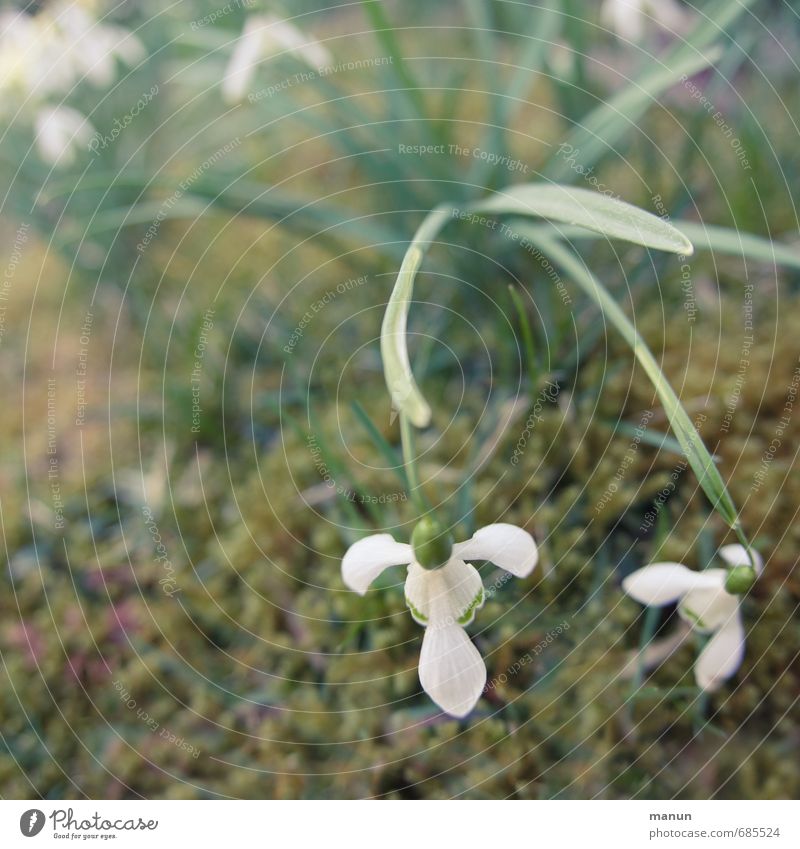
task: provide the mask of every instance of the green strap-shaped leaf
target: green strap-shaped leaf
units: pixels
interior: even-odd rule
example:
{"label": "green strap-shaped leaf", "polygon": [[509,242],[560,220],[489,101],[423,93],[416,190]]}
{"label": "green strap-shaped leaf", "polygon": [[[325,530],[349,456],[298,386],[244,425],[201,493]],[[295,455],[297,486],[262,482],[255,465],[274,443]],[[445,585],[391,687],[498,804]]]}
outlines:
{"label": "green strap-shaped leaf", "polygon": [[800,269],[800,249],[776,242],[768,238],[730,228],[715,226],[708,226],[700,222],[678,221],[677,225],[698,247],[757,261]]}
{"label": "green strap-shaped leaf", "polygon": [[[697,250],[706,250],[754,261],[800,269],[800,248],[759,235],[731,228],[680,219],[673,222],[680,232],[688,238]],[[554,227],[546,225],[539,225],[540,232],[546,236],[551,236],[568,241],[577,240],[595,240],[599,238],[597,234],[580,227]]]}
{"label": "green strap-shaped leaf", "polygon": [[555,239],[543,235],[540,231],[528,227],[527,222],[520,222],[516,227],[553,261],[562,268],[601,309],[604,315],[630,346],[655,388],[684,455],[695,473],[703,490],[715,508],[731,528],[738,527],[737,511],[711,455],[703,444],[699,434],[643,339],[613,297],[574,252]]}
{"label": "green strap-shaped leaf", "polygon": [[477,215],[493,215],[533,216],[568,225],[577,225],[605,236],[683,255],[690,255],[693,250],[691,243],[675,227],[658,217],[617,199],[593,191],[558,185],[523,184],[508,188],[482,200],[459,209],[442,205],[429,213],[415,235],[405,255],[384,316],[381,335],[381,349],[386,383],[395,409],[406,416],[417,427],[426,427],[431,417],[431,410],[418,388],[411,369],[407,344],[407,318],[413,294],[414,279],[428,247],[449,219],[474,220]]}
{"label": "green strap-shaped leaf", "polygon": [[429,213],[415,235],[405,255],[383,319],[381,334],[381,350],[387,387],[396,410],[407,417],[416,427],[424,427],[430,422],[431,410],[418,388],[411,371],[407,343],[407,317],[413,293],[414,279],[428,246],[452,215],[450,208],[438,208]]}
{"label": "green strap-shaped leaf", "polygon": [[467,207],[468,211],[509,215],[536,216],[550,221],[579,226],[606,236],[682,255],[689,255],[694,251],[691,242],[674,226],[660,218],[639,208],[610,196],[591,190],[559,185],[524,184],[512,187]]}

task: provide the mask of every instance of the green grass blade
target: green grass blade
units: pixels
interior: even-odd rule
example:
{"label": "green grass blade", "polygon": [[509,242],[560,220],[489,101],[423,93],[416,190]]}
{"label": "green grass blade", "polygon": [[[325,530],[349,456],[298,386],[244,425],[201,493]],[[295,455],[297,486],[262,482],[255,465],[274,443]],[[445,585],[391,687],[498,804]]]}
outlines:
{"label": "green grass blade", "polygon": [[[511,187],[486,199],[464,207],[460,212],[450,205],[442,205],[429,213],[415,235],[405,255],[384,316],[381,334],[381,350],[386,383],[395,409],[406,416],[416,427],[426,427],[430,421],[431,410],[421,393],[412,373],[407,344],[407,318],[411,302],[415,277],[428,247],[447,221],[454,217],[474,222],[477,214],[535,216],[570,225],[578,225],[610,237],[623,239],[634,243],[683,255],[690,255],[693,251],[691,243],[667,221],[624,202],[593,191],[558,185],[525,184]],[[517,242],[518,237],[509,229],[509,236]]]}
{"label": "green grass blade", "polygon": [[545,169],[545,174],[552,179],[565,180],[580,173],[566,158],[573,155],[583,172],[594,165],[608,151],[614,149],[621,138],[638,123],[647,110],[662,94],[685,76],[689,77],[716,61],[722,52],[710,45],[753,4],[756,0],[718,0],[702,10],[702,16],[694,30],[686,39],[677,43],[662,60],[657,60],[650,70],[645,70],[639,79],[591,111],[585,119],[569,133],[564,143]]}
{"label": "green grass blade", "polygon": [[738,527],[737,511],[711,455],[703,444],[699,434],[646,344],[632,323],[607,290],[589,270],[578,256],[554,239],[550,239],[537,233],[535,237],[537,246],[566,272],[602,310],[605,318],[612,324],[630,346],[655,388],[684,455],[695,473],[702,488],[709,500],[730,527]]}
{"label": "green grass blade", "polygon": [[559,10],[557,0],[547,0],[536,13],[533,19],[535,23],[535,32],[528,36],[529,41],[518,62],[517,69],[499,100],[500,119],[502,127],[507,127],[514,119],[522,104],[522,100],[530,88],[533,76],[541,69],[547,51],[558,38],[562,21],[562,16]]}
{"label": "green grass blade", "polygon": [[[495,36],[491,5],[483,0],[462,0],[473,39],[473,51],[482,63],[487,95],[485,99],[487,111],[484,121],[486,127],[480,148],[499,155],[505,148],[505,130],[501,114],[502,97],[500,96],[501,84],[499,69],[496,59]],[[467,175],[467,182],[474,185],[483,185],[494,170],[494,164],[476,158]]]}
{"label": "green grass blade", "polygon": [[565,180],[586,172],[607,152],[614,149],[619,139],[634,128],[647,110],[664,92],[680,81],[682,76],[691,76],[713,63],[720,54],[714,50],[708,50],[706,54],[684,54],[668,64],[657,66],[638,81],[598,106],[578,125],[570,132],[544,170],[545,175],[555,180]]}
{"label": "green grass blade", "polygon": [[512,284],[508,284],[509,294],[517,314],[523,347],[528,362],[527,367],[532,402],[535,397],[538,385],[539,375],[539,370],[536,357],[532,331],[525,306],[520,295]]}
{"label": "green grass blade", "polygon": [[[672,223],[688,238],[696,249],[713,251],[772,265],[780,265],[800,269],[800,250],[780,242],[774,241],[767,237],[726,227],[705,224],[701,222],[686,220],[676,220]],[[561,227],[556,229],[545,224],[539,226],[539,232],[544,235],[570,241],[577,240],[598,239],[598,234],[576,226]]]}
{"label": "green grass blade", "polygon": [[362,0],[362,5],[368,17],[373,30],[384,50],[392,58],[392,68],[418,115],[424,117],[426,113],[425,106],[420,87],[408,69],[393,27],[385,13],[383,3],[378,0]]}
{"label": "green grass blade", "polygon": [[358,401],[351,401],[351,409],[377,449],[385,459],[392,471],[396,474],[404,488],[409,492],[409,484],[402,458],[398,452],[385,438],[363,407]]}

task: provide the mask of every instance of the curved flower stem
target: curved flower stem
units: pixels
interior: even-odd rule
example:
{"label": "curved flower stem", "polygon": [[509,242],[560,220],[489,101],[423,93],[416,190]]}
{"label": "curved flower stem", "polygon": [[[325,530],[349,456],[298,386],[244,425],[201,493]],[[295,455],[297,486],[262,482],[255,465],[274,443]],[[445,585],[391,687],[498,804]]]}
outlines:
{"label": "curved flower stem", "polygon": [[751,566],[756,573],[758,572],[755,559],[749,542],[740,524],[738,523],[734,526],[734,530],[740,543],[746,551]]}
{"label": "curved flower stem", "polygon": [[408,416],[401,412],[399,416],[400,420],[401,440],[403,460],[408,484],[409,496],[418,508],[421,514],[429,512],[430,508],[420,484],[414,449],[412,424]]}

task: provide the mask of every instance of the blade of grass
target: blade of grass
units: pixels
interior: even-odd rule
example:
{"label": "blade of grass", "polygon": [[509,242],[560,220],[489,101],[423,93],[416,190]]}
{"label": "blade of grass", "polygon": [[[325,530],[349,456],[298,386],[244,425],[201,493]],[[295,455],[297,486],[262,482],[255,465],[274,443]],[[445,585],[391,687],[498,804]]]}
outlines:
{"label": "blade of grass", "polygon": [[634,326],[611,295],[577,255],[554,239],[544,237],[537,233],[534,238],[539,248],[565,271],[602,310],[605,318],[616,329],[629,345],[654,386],[685,456],[710,502],[730,527],[741,530],[736,508],[711,455],[703,444],[699,434],[646,344]]}
{"label": "blade of grass", "polygon": [[540,373],[540,368],[536,358],[533,336],[525,307],[521,297],[513,285],[509,284],[508,288],[510,296],[517,314],[525,355],[528,361],[527,366],[531,397],[532,400],[536,394]]}
{"label": "blade of grass", "polygon": [[[500,75],[496,58],[494,28],[491,5],[483,0],[463,0],[466,12],[466,17],[474,43],[474,54],[482,63],[484,85],[487,89],[486,104],[485,131],[480,148],[501,156],[505,151],[505,130],[502,122],[501,107],[502,100]],[[495,170],[494,165],[485,160],[475,159],[467,175],[467,183],[484,186],[484,182]]]}
{"label": "blade of grass", "polygon": [[[753,4],[756,0],[718,0],[713,2],[698,15],[698,24],[685,40],[678,41],[662,60],[650,61],[652,68],[644,71],[640,78],[594,109],[568,135],[565,141],[545,168],[545,175],[553,179],[570,179],[594,166],[607,151],[613,150],[625,133],[636,126],[651,105],[667,90],[685,77],[690,77],[717,60],[722,52],[711,44]],[[564,150],[582,166],[579,170],[563,154]]]}
{"label": "blade of grass", "polygon": [[380,0],[362,0],[362,6],[368,17],[373,30],[386,53],[392,60],[392,68],[413,106],[416,113],[423,119],[426,114],[425,104],[420,87],[408,69],[394,29],[385,12],[383,4]]}
{"label": "blade of grass", "polygon": [[391,471],[395,473],[404,488],[409,492],[409,484],[402,459],[396,448],[389,443],[374,423],[359,401],[355,400],[350,403],[354,414],[375,446],[389,465]]}
{"label": "blade of grass", "polygon": [[544,169],[545,176],[555,180],[568,180],[587,173],[606,152],[614,150],[619,140],[628,132],[636,127],[644,114],[660,95],[680,81],[682,76],[691,76],[713,63],[720,53],[710,49],[706,55],[691,54],[681,56],[665,66],[657,66],[638,81],[598,106],[568,134]]}
{"label": "blade of grass", "polygon": [[689,237],[696,247],[762,262],[772,265],[778,264],[800,269],[800,250],[775,242],[768,238],[723,227],[705,225],[701,223],[688,221],[677,221],[676,226]]}
{"label": "blade of grass", "polygon": [[[615,432],[637,439],[642,443],[683,456],[683,450],[679,442],[670,435],[633,425],[627,422],[600,421],[599,423]],[[718,459],[714,456],[715,461]]]}
{"label": "blade of grass", "polygon": [[[468,211],[498,215],[533,216],[581,227],[614,238],[656,249],[683,255],[691,255],[693,251],[691,243],[679,230],[663,219],[616,198],[591,190],[561,185],[530,183],[510,187],[466,207]],[[505,234],[514,239],[513,231]]]}

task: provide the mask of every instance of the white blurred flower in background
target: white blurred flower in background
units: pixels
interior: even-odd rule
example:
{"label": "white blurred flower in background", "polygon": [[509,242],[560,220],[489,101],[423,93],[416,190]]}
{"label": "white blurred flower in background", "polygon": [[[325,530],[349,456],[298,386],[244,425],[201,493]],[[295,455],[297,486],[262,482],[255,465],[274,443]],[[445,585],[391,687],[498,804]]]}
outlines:
{"label": "white blurred flower in background", "polygon": [[37,112],[35,118],[36,142],[39,153],[44,160],[52,164],[68,165],[74,161],[77,153],[81,148],[85,149],[94,134],[94,129],[86,117],[77,110],[67,106],[42,106]]}
{"label": "white blurred flower in background", "polygon": [[642,41],[648,30],[658,27],[673,33],[681,33],[686,27],[690,18],[688,9],[675,0],[604,0],[601,11],[602,22],[620,37],[630,41]]}
{"label": "white blurred flower in background", "polygon": [[102,12],[97,3],[77,0],[62,0],[49,4],[36,14],[7,9],[0,12],[0,109],[7,121],[27,121],[35,127],[37,149],[43,160],[54,165],[66,165],[74,161],[77,150],[86,147],[94,131],[86,116],[63,101],[83,79],[97,88],[108,88],[116,81],[119,61],[132,66],[144,60],[147,54],[140,40],[127,30],[98,19]]}
{"label": "white blurred flower in background", "polygon": [[333,62],[333,57],[324,45],[306,35],[294,25],[271,14],[250,16],[235,44],[222,84],[222,93],[225,101],[232,104],[242,101],[261,61],[270,58],[279,53],[287,51],[316,70]]}

